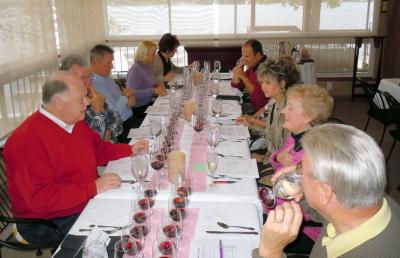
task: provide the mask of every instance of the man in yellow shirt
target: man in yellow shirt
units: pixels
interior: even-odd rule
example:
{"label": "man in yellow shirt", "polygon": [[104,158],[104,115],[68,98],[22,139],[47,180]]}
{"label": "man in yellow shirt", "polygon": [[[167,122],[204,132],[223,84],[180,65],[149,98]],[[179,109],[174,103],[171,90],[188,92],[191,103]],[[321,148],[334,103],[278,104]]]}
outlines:
{"label": "man in yellow shirt", "polygon": [[[400,253],[400,206],[389,197],[385,196],[386,178],[385,165],[383,153],[374,140],[362,131],[350,126],[342,125],[326,124],[311,129],[302,139],[302,144],[305,151],[301,168],[303,192],[309,206],[317,211],[322,217],[323,225],[320,237],[316,241],[312,251],[309,257],[355,257],[371,258],[382,257],[399,257]],[[253,252],[253,257],[282,257],[285,246],[296,238],[302,219],[302,214],[300,205],[293,201],[280,206],[270,212],[262,231],[259,249]],[[281,173],[285,173],[286,169],[277,173],[273,179],[277,178]],[[299,201],[301,196],[294,198]]]}

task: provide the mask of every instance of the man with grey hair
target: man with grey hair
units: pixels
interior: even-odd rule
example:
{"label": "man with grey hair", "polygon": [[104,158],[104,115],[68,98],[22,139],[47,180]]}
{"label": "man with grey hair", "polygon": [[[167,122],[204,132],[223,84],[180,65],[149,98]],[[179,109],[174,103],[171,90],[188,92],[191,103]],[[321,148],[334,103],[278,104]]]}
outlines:
{"label": "man with grey hair", "polygon": [[94,88],[92,83],[91,74],[88,68],[87,62],[80,55],[70,55],[62,60],[60,70],[69,71],[80,77],[87,89],[88,95],[89,105],[86,112],[86,120],[90,127],[100,134],[101,138],[105,140],[110,140],[115,143],[117,142],[117,138],[122,132],[122,121],[118,112],[111,109],[107,103],[105,103],[105,99],[103,95],[96,90]]}
{"label": "man with grey hair", "polygon": [[[14,217],[21,218],[37,218],[51,220],[65,234],[67,233],[89,200],[97,194],[120,186],[121,180],[119,176],[113,173],[106,173],[99,177],[97,171],[97,166],[104,165],[109,161],[148,151],[148,142],[141,140],[131,146],[124,144],[115,144],[102,140],[97,133],[90,128],[84,120],[87,107],[89,103],[87,99],[87,91],[80,78],[71,73],[59,71],[53,74],[45,83],[42,90],[42,106],[22,123],[7,140],[4,149],[4,156],[7,166],[8,190]],[[21,242],[36,243],[46,241],[60,241],[60,237],[54,229],[43,225],[27,225],[17,224],[16,238]]]}
{"label": "man with grey hair", "polygon": [[131,128],[139,127],[141,123],[134,117],[132,109],[130,109],[136,105],[136,99],[133,90],[128,88],[124,88],[120,89],[119,87],[110,76],[113,65],[114,53],[113,49],[106,45],[97,45],[91,49],[90,56],[91,70],[93,74],[93,84],[97,91],[98,91],[104,95],[107,103],[111,108],[119,113],[123,122],[123,131],[119,138],[120,143],[128,141],[127,136]]}
{"label": "man with grey hair", "polygon": [[[309,206],[316,210],[322,217],[323,227],[320,235],[316,242],[309,257],[361,257],[365,258],[388,257],[399,257],[400,251],[400,246],[398,242],[400,238],[400,207],[395,201],[385,194],[386,178],[384,157],[382,151],[373,139],[364,132],[348,125],[326,124],[309,129],[308,133],[303,137],[302,142],[305,153],[302,161],[301,174],[303,192]],[[293,200],[280,206],[269,213],[266,223],[263,227],[259,249],[253,252],[253,257],[282,257],[285,246],[295,239],[298,233],[302,218],[301,207]],[[273,179],[274,180],[281,174],[294,168],[289,168],[278,172]],[[302,198],[298,196],[294,199],[298,201]]]}

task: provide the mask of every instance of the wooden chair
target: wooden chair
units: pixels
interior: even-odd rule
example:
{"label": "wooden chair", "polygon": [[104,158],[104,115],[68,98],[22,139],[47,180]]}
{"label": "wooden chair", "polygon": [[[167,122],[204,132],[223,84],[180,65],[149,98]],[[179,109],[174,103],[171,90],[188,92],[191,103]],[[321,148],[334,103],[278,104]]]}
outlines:
{"label": "wooden chair", "polygon": [[[41,251],[44,249],[50,248],[54,251],[58,246],[64,237],[63,233],[58,229],[57,225],[48,220],[39,219],[35,219],[17,218],[13,217],[11,211],[11,203],[8,196],[7,187],[6,167],[5,162],[2,154],[4,149],[0,148],[0,231],[1,235],[5,235],[0,239],[0,250],[3,246],[14,250],[31,251],[36,251],[36,256],[41,256],[43,252]],[[11,228],[14,226],[14,223],[29,224],[39,224],[46,225],[54,229],[60,236],[61,241],[49,242],[44,242],[36,244],[23,244],[14,239]]]}

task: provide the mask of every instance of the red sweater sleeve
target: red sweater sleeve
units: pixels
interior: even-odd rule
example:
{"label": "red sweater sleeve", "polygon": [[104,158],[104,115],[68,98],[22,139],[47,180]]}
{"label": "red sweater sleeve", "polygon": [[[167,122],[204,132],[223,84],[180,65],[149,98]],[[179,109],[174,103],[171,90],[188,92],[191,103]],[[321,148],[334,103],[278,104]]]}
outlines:
{"label": "red sweater sleeve", "polygon": [[110,160],[114,160],[129,156],[132,154],[132,149],[130,145],[126,144],[113,144],[108,141],[104,141],[95,131],[88,127],[89,133],[93,143],[93,147],[96,153],[97,166],[101,166],[107,164]]}

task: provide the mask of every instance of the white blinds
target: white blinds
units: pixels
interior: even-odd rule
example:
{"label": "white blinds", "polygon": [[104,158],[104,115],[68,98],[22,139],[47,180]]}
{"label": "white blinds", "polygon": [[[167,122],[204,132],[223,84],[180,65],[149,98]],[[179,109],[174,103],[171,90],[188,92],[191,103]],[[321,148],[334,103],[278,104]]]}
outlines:
{"label": "white blinds", "polygon": [[73,54],[79,54],[88,55],[88,52],[95,44],[104,42],[104,26],[103,5],[102,1],[94,0],[87,0],[83,1],[79,0],[70,0],[66,1],[55,1],[55,5],[57,25],[57,29],[59,37],[60,50],[61,58]]}
{"label": "white blinds", "polygon": [[200,35],[202,39],[207,38],[249,37],[251,35],[266,35],[288,33],[296,33],[300,36],[311,33],[317,36],[329,33],[337,34],[350,32],[372,33],[378,22],[374,17],[374,10],[378,9],[380,1],[376,0],[271,0],[156,0],[149,1],[145,0],[131,1],[127,0],[105,0],[108,21],[107,26],[107,36],[111,39],[127,37],[143,39],[143,36],[158,36],[169,31],[180,36],[187,36],[181,38],[196,38]]}
{"label": "white blinds", "polygon": [[16,78],[21,74],[26,74],[40,70],[43,66],[56,65],[57,61],[57,56],[51,4],[51,0],[37,0],[33,1],[25,0],[2,0],[0,3],[0,85]]}

